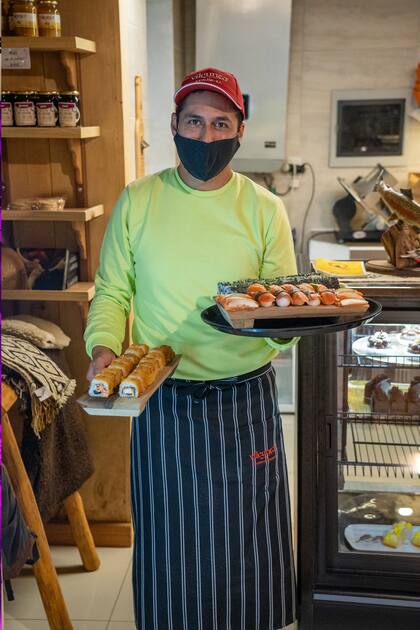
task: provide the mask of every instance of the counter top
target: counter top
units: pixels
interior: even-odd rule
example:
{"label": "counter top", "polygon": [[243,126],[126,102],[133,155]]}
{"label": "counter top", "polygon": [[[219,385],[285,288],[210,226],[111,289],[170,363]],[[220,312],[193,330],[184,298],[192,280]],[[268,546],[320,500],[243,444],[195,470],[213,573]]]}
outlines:
{"label": "counter top", "polygon": [[365,277],[352,277],[340,278],[341,281],[350,287],[360,289],[367,296],[372,298],[381,296],[388,297],[398,297],[416,300],[420,299],[420,276],[407,276],[401,277],[390,275],[372,273],[368,273]]}

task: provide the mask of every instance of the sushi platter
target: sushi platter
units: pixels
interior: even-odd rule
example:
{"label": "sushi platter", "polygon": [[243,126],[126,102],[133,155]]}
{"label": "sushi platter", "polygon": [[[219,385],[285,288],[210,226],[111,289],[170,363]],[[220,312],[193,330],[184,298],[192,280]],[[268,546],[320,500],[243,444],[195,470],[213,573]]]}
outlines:
{"label": "sushi platter", "polygon": [[306,334],[317,334],[349,328],[376,315],[380,309],[376,303],[366,299],[360,291],[340,286],[337,278],[328,278],[320,274],[308,274],[304,276],[289,276],[268,280],[249,280],[218,284],[218,295],[213,297],[215,305],[202,312],[202,319],[210,325],[224,332],[256,336],[277,337]]}
{"label": "sushi platter", "polygon": [[172,375],[176,369],[181,359],[181,355],[175,355],[171,363],[161,368],[158,372],[154,381],[140,397],[121,397],[116,393],[106,398],[93,397],[86,393],[80,397],[77,401],[85,412],[90,415],[97,416],[136,417],[143,412],[148,401],[162,383]]}

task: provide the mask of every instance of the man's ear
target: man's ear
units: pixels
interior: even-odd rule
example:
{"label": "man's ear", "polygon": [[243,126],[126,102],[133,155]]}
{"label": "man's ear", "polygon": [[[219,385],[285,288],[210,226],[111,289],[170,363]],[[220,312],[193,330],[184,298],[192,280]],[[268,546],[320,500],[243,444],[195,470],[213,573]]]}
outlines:
{"label": "man's ear", "polygon": [[172,134],[174,137],[177,132],[178,122],[177,117],[175,112],[174,111],[171,115],[171,125],[170,125]]}
{"label": "man's ear", "polygon": [[240,126],[238,131],[238,135],[239,139],[242,139],[244,132],[245,128],[245,124],[243,121]]}

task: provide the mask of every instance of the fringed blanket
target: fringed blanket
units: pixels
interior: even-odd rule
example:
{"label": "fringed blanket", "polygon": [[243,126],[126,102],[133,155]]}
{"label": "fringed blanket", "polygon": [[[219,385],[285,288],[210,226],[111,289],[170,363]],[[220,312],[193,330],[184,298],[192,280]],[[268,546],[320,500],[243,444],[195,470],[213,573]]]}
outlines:
{"label": "fringed blanket", "polygon": [[25,381],[31,398],[32,418],[31,424],[35,434],[39,437],[41,432],[52,422],[74,391],[76,386],[75,380],[67,377],[60,369],[45,353],[28,341],[3,332],[2,339],[1,357],[3,365],[19,375]]}

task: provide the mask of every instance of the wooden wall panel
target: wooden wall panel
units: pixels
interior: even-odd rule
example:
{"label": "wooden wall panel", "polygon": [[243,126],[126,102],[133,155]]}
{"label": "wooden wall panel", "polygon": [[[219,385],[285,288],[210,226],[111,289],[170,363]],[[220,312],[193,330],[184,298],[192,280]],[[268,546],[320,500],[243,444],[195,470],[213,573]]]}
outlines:
{"label": "wooden wall panel", "polygon": [[[97,53],[83,57],[78,65],[78,86],[82,102],[82,124],[101,125],[101,137],[82,142],[84,159],[84,205],[104,204],[105,215],[88,225],[88,244],[87,279],[93,279],[97,267],[104,230],[114,204],[124,185],[123,120],[118,0],[60,0],[60,6],[64,35],[77,35],[96,41]],[[129,471],[129,453],[130,421],[126,419],[92,418],[83,414],[95,465],[95,474],[81,490],[89,520],[118,522],[130,520]],[[8,139],[6,152],[8,164],[5,169],[7,196],[14,198],[32,195],[67,193],[69,206],[76,206],[75,183],[70,154],[65,141],[32,141]],[[77,380],[77,394],[84,392],[87,386],[85,377],[89,362],[83,343],[83,321],[77,304],[14,303],[15,312],[32,312],[59,324],[73,340],[66,353],[73,377]],[[64,70],[57,53],[34,53],[32,57],[32,70],[22,72],[4,72],[3,89],[67,89]],[[71,226],[63,224],[16,223],[14,230],[16,241],[25,246],[60,246],[74,242]]]}

